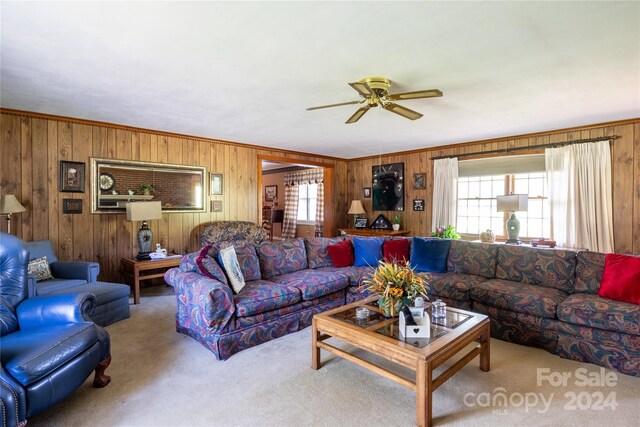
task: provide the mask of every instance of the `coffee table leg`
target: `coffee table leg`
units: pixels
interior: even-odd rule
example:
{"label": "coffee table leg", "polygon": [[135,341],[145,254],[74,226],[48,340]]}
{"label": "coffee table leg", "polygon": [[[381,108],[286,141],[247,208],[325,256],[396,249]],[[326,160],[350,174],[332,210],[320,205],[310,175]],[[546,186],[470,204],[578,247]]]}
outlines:
{"label": "coffee table leg", "polygon": [[432,423],[432,372],[431,365],[425,361],[418,361],[416,372],[416,423],[418,427],[431,427]]}
{"label": "coffee table leg", "polygon": [[320,335],[317,329],[316,320],[314,317],[312,320],[312,368],[316,370],[320,369],[320,349],[317,345],[318,339]]}
{"label": "coffee table leg", "polygon": [[480,361],[480,369],[485,372],[488,372],[490,369],[490,328],[489,324],[487,324],[481,336],[480,342],[481,346]]}

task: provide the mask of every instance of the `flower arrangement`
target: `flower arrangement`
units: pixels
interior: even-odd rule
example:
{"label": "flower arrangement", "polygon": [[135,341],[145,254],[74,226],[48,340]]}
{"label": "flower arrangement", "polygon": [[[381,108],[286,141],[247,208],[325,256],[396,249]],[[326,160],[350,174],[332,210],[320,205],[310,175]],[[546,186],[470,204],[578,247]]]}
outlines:
{"label": "flower arrangement", "polygon": [[457,240],[461,239],[460,234],[456,232],[455,227],[449,224],[447,227],[442,226],[438,227],[436,231],[431,234],[431,237],[437,237],[443,239],[452,239]]}
{"label": "flower arrangement", "polygon": [[427,299],[429,275],[418,276],[411,268],[409,264],[404,264],[380,261],[378,266],[371,276],[364,279],[361,285],[365,287],[369,290],[378,293],[379,298],[378,303],[383,312],[386,317],[394,317],[401,307],[403,300],[412,301],[420,295]]}

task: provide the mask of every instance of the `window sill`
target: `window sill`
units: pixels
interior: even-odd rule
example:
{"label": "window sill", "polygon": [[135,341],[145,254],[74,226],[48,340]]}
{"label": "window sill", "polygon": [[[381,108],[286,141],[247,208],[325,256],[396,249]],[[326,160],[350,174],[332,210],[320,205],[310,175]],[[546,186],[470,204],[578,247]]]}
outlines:
{"label": "window sill", "polygon": [[297,220],[297,225],[314,225],[315,227],[316,222],[314,221],[301,220]]}

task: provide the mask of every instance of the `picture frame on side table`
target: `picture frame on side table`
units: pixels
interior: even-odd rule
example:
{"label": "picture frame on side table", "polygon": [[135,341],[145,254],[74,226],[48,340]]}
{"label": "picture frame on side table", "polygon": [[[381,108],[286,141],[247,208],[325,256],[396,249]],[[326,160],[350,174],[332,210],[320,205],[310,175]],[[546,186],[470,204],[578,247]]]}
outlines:
{"label": "picture frame on side table", "polygon": [[63,199],[63,214],[82,214],[83,208],[83,199]]}
{"label": "picture frame on side table", "polygon": [[85,171],[85,162],[60,161],[59,184],[59,192],[77,192],[84,193]]}
{"label": "picture frame on side table", "polygon": [[413,202],[413,211],[424,211],[425,209],[425,203],[424,199],[414,199]]}
{"label": "picture frame on side table", "polygon": [[277,185],[268,185],[266,186],[265,187],[265,201],[269,202],[273,202],[277,197]]}
{"label": "picture frame on side table", "polygon": [[223,174],[211,173],[210,176],[210,194],[213,195],[222,195],[223,193]]}
{"label": "picture frame on side table", "polygon": [[355,218],[354,223],[354,228],[366,228],[367,226],[367,222],[368,222],[367,218]]}
{"label": "picture frame on side table", "polygon": [[364,187],[363,191],[364,195],[364,198],[371,198],[371,187]]}

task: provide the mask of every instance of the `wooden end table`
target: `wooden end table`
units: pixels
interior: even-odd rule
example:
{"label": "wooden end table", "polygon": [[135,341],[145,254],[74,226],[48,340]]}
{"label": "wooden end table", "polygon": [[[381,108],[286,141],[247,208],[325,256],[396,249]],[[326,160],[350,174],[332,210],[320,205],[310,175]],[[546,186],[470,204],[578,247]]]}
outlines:
{"label": "wooden end table", "polygon": [[[122,258],[120,272],[123,274],[132,278],[134,290],[134,304],[140,304],[140,281],[163,277],[165,272],[171,268],[179,266],[182,256],[178,257],[155,260],[139,260],[131,258]],[[150,270],[163,270],[163,273],[148,274],[142,275],[139,273]]]}
{"label": "wooden end table", "polygon": [[[432,393],[447,380],[478,355],[480,369],[485,372],[490,370],[490,329],[489,318],[484,315],[448,307],[446,317],[432,324],[430,338],[409,338],[401,340],[399,336],[398,318],[386,319],[381,315],[381,311],[375,303],[377,295],[357,302],[318,314],[313,317],[312,346],[312,368],[317,370],[321,367],[320,350],[323,349],[396,382],[416,392],[416,422],[419,427],[432,426]],[[352,353],[329,344],[323,341],[331,337],[335,338],[393,362],[416,371],[415,383]],[[473,342],[478,342],[475,346],[436,378],[433,377],[433,371]],[[363,321],[356,319],[354,310],[358,307],[367,307],[370,311],[370,317]]]}

